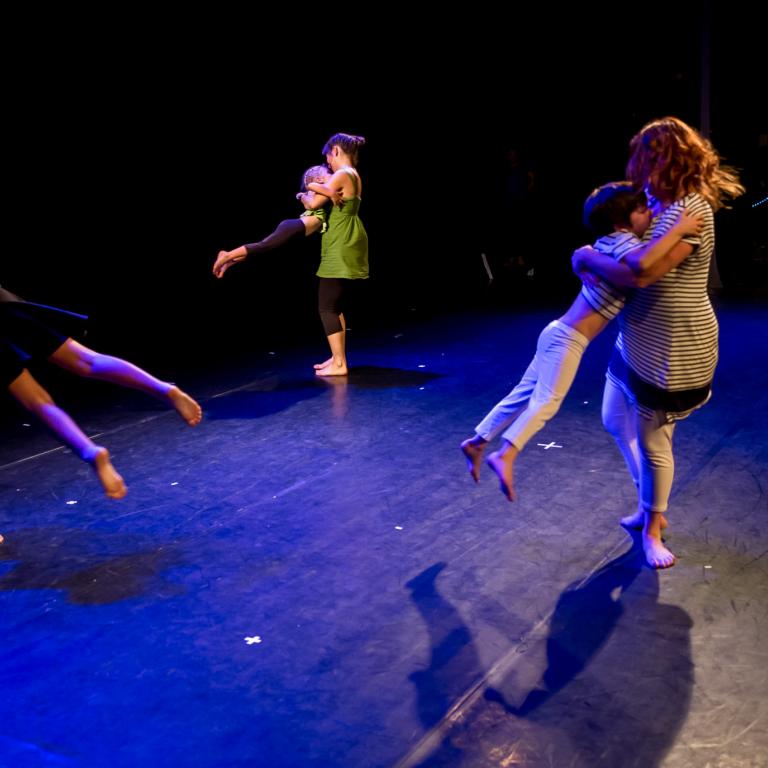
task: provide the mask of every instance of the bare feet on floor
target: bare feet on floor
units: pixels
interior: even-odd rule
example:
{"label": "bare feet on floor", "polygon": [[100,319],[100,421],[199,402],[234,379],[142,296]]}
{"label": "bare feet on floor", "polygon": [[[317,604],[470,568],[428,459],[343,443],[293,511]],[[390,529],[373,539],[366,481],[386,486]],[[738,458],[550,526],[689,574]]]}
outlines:
{"label": "bare feet on floor", "polygon": [[348,373],[346,362],[338,363],[332,357],[329,363],[320,368],[315,367],[315,374],[318,376],[340,376],[349,374]]}
{"label": "bare feet on floor", "polygon": [[468,471],[476,483],[479,482],[479,474],[486,443],[484,442],[477,442],[478,438],[474,437],[465,440],[459,445],[466,459]]}
{"label": "bare feet on floor", "polygon": [[[627,516],[621,518],[620,523],[623,527],[631,529],[642,530],[644,526],[644,514],[642,510],[638,510],[635,514]],[[668,522],[665,516],[662,515],[660,519],[660,525],[662,531],[668,527]]]}
{"label": "bare feet on floor", "polygon": [[315,364],[314,363],[313,367],[315,370],[319,370],[325,368],[330,365],[333,361],[333,357],[331,357],[321,363]]}
{"label": "bare feet on floor", "polygon": [[191,426],[195,426],[200,423],[202,416],[202,410],[199,404],[191,397],[174,385],[168,390],[166,394],[171,404],[185,421]]}
{"label": "bare feet on floor", "polygon": [[126,496],[127,492],[127,488],[122,477],[115,469],[110,460],[110,455],[106,448],[101,447],[97,450],[92,458],[88,460],[93,467],[102,485],[107,496],[113,499],[120,499]]}
{"label": "bare feet on floor", "polygon": [[648,565],[652,568],[657,569],[664,569],[674,566],[676,559],[675,555],[665,547],[661,540],[660,536],[658,537],[643,533],[643,548]]}
{"label": "bare feet on floor", "polygon": [[498,452],[492,452],[486,460],[486,463],[495,473],[499,479],[500,489],[505,496],[510,502],[514,501],[516,497],[513,484],[513,461],[507,460]]}

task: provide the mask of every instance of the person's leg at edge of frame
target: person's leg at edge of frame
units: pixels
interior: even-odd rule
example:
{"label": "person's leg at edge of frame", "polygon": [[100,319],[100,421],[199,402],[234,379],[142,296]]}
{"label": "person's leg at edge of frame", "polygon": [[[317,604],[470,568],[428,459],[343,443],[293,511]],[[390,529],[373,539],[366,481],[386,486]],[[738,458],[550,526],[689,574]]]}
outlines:
{"label": "person's leg at edge of frame", "polygon": [[48,358],[51,362],[76,375],[86,378],[101,380],[141,391],[157,398],[174,408],[189,426],[196,426],[202,420],[202,409],[196,401],[174,384],[161,381],[137,366],[125,360],[96,352],[69,338]]}
{"label": "person's leg at edge of frame", "polygon": [[36,416],[63,442],[84,461],[91,464],[108,497],[115,499],[123,498],[128,493],[123,479],[111,463],[107,449],[92,442],[82,431],[69,415],[56,405],[49,393],[35,380],[26,369],[8,386],[9,393],[24,407]]}

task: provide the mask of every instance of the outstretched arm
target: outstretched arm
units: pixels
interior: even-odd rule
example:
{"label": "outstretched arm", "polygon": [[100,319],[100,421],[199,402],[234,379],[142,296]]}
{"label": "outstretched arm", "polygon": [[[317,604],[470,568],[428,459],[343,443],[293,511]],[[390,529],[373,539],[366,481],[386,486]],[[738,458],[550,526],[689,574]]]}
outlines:
{"label": "outstretched arm", "polygon": [[620,288],[644,287],[657,281],[689,256],[694,249],[690,244],[681,242],[682,238],[691,234],[697,234],[702,224],[702,216],[690,216],[684,210],[674,226],[663,236],[625,254],[622,260],[618,261],[597,251],[590,246],[582,247],[573,253],[572,262],[574,272],[582,279],[585,272],[591,272]]}

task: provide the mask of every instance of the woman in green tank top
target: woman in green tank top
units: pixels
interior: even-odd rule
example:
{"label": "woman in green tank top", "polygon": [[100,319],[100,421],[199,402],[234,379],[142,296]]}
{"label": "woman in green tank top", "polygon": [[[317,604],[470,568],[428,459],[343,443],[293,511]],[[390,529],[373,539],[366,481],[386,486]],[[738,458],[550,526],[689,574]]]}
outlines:
{"label": "woman in green tank top", "polygon": [[331,137],[323,148],[327,163],[334,175],[323,184],[316,183],[308,184],[308,190],[331,198],[334,204],[328,217],[327,230],[322,234],[321,261],[317,274],[319,278],[318,308],[331,351],[331,358],[314,366],[317,376],[344,375],[348,373],[345,346],[346,321],[343,312],[343,300],[349,281],[368,278],[368,236],[359,215],[361,196],[361,180],[356,168],[359,148],[366,142],[363,137],[339,133]]}

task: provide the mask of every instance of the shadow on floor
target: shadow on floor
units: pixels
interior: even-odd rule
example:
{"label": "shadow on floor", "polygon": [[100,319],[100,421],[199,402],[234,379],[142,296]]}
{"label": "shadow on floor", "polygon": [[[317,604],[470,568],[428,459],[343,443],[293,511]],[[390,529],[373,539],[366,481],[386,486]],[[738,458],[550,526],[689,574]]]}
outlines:
{"label": "shadow on floor", "polygon": [[437,562],[406,583],[415,606],[421,615],[429,632],[431,651],[429,668],[411,673],[409,678],[416,688],[418,715],[425,728],[431,728],[442,719],[453,703],[465,690],[483,676],[477,651],[470,632],[461,615],[437,590],[435,580],[446,566],[445,562]]}
{"label": "shadow on floor", "polygon": [[[523,764],[539,765],[659,767],[687,717],[694,679],[690,639],[692,622],[688,614],[677,606],[659,603],[659,574],[645,566],[638,543],[582,582],[574,582],[559,596],[545,641],[545,653],[538,656],[534,643],[499,686],[487,688],[484,699],[451,730],[435,753],[419,765],[423,767],[498,765],[488,757],[495,753],[515,756]],[[547,664],[535,683],[521,689],[520,678],[530,677],[530,665],[545,654]]]}
{"label": "shadow on floor", "polygon": [[380,389],[421,386],[441,377],[441,374],[417,370],[410,370],[392,367],[366,366],[357,366],[350,369],[348,377],[350,384],[361,389]]}

